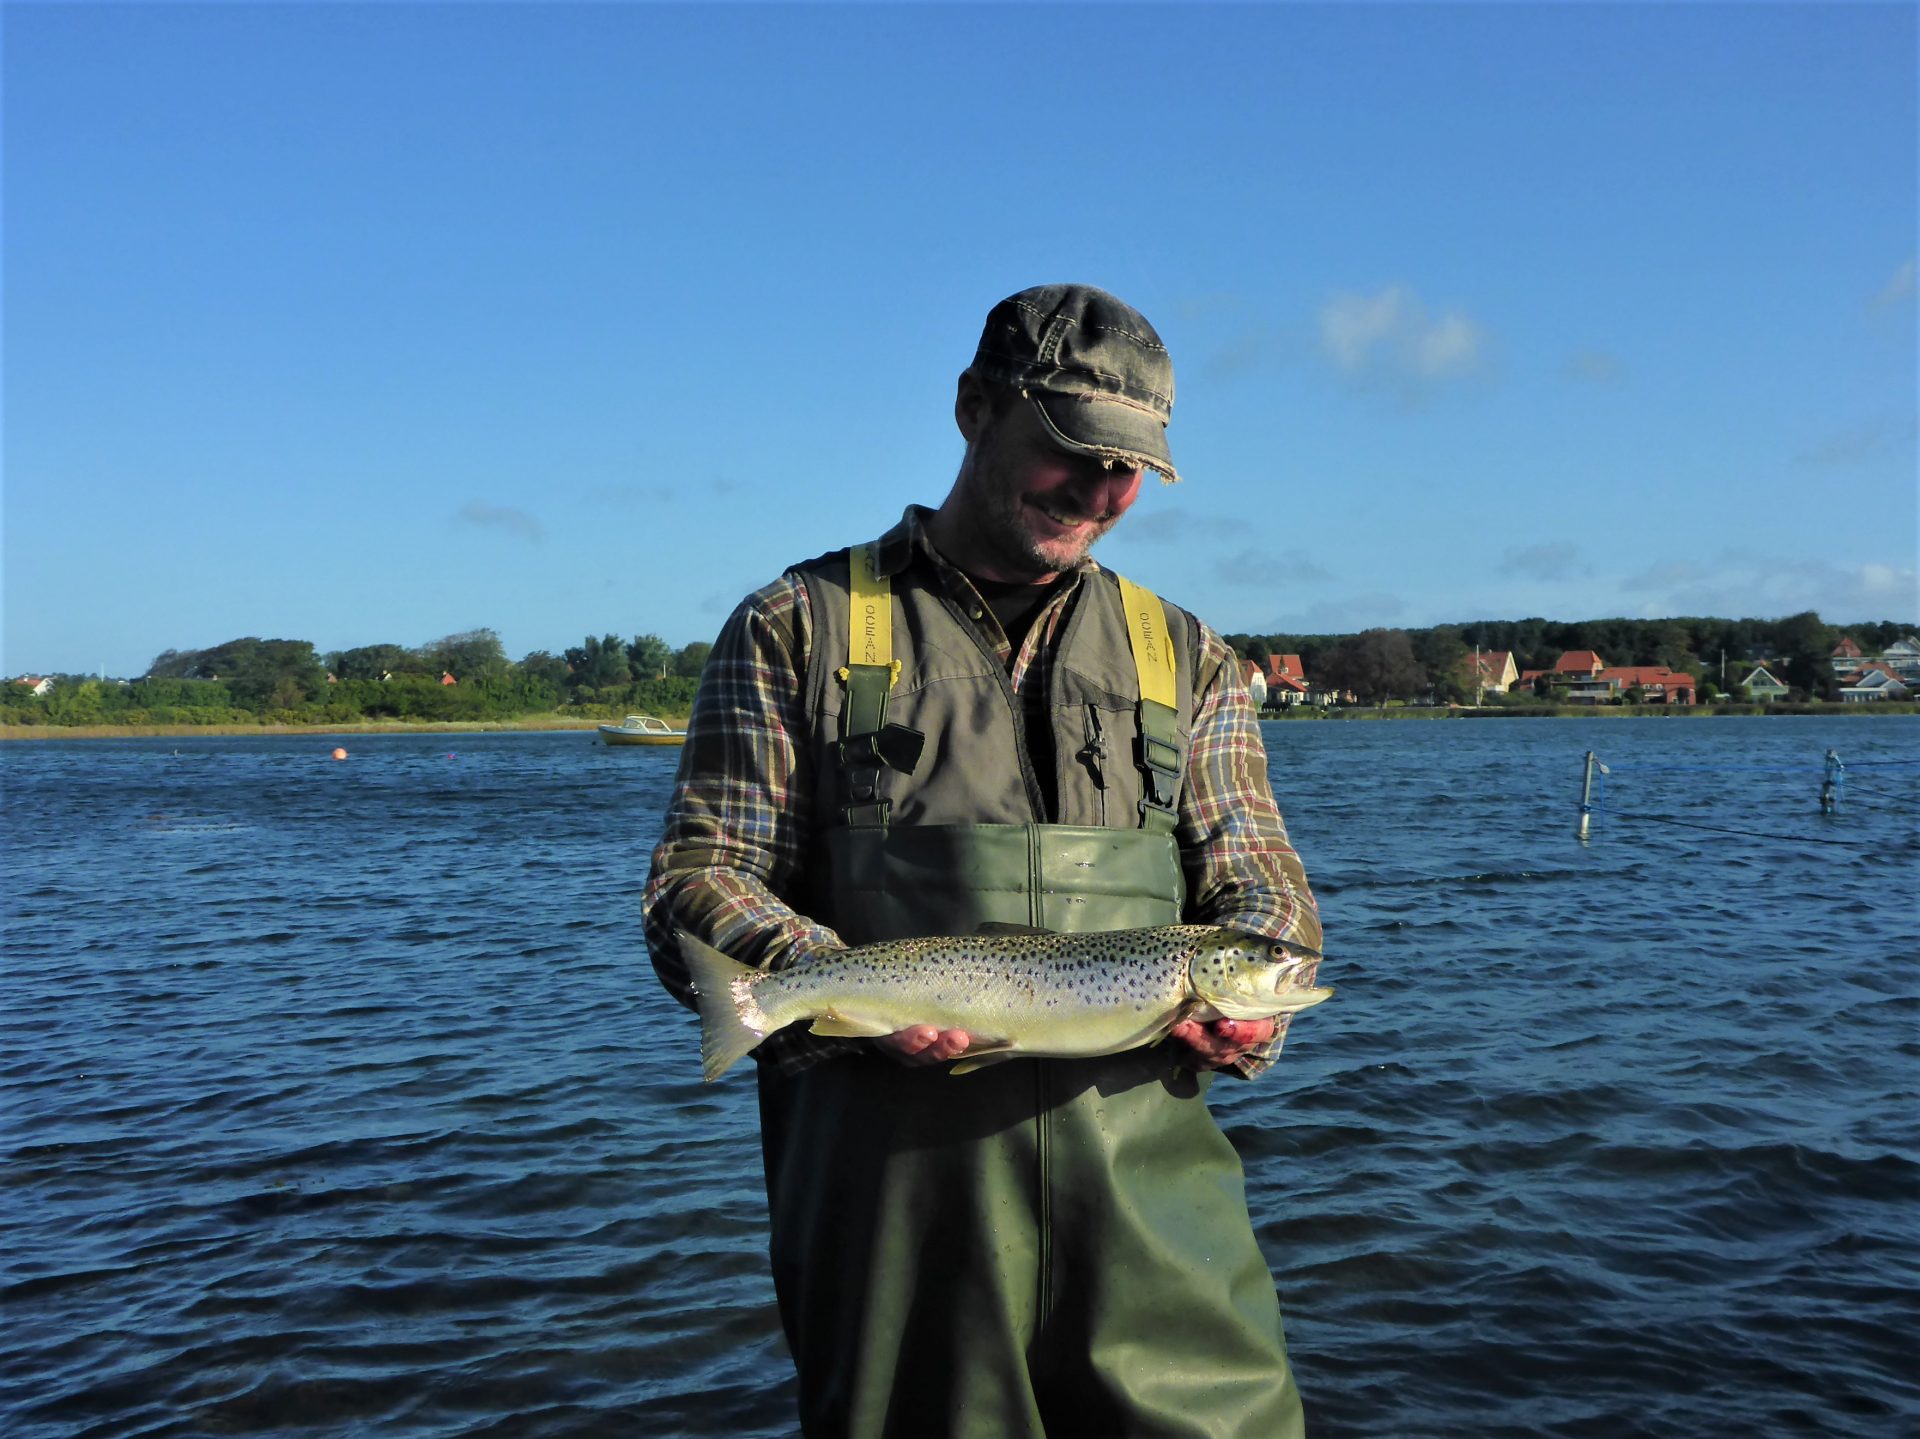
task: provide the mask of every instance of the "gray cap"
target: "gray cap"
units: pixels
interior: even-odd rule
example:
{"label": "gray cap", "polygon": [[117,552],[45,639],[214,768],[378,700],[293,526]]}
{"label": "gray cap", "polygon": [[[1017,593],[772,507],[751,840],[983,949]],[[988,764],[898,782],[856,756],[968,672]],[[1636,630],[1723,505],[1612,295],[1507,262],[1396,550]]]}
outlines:
{"label": "gray cap", "polygon": [[1175,396],[1171,358],[1156,332],[1140,313],[1105,291],[1086,285],[1058,284],[1029,288],[1002,301],[990,311],[971,369],[982,379],[1017,388],[1031,401],[1055,441],[1068,450],[1129,460],[1178,481],[1164,434]]}

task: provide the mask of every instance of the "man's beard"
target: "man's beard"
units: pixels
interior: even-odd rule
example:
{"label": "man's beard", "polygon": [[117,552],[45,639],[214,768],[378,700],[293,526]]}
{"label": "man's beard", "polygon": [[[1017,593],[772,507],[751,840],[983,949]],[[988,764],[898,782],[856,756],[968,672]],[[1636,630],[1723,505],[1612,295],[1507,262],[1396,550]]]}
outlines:
{"label": "man's beard", "polygon": [[[979,485],[982,497],[977,514],[977,539],[1008,569],[1036,578],[1072,569],[1084,559],[1091,547],[1113,527],[1119,516],[1109,514],[1090,529],[1075,534],[1043,538],[1036,537],[1026,520],[1030,505],[1005,482],[995,468],[992,453],[980,457],[984,463]],[[1072,502],[1065,493],[1041,499],[1040,506],[1069,508]]]}

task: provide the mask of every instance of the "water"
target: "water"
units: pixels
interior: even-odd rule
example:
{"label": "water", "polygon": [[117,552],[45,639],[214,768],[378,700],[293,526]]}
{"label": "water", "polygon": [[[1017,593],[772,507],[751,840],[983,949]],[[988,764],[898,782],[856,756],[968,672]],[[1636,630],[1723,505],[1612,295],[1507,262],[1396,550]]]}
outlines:
{"label": "water", "polygon": [[[1,1033],[0,1432],[17,1439],[258,1434],[778,1436],[793,1432],[791,1379],[768,1284],[750,1078],[700,1085],[691,1021],[657,990],[638,935],[638,898],[677,753],[600,747],[577,734],[22,742],[3,747],[7,937]],[[1322,899],[1339,998],[1300,1019],[1279,1069],[1256,1084],[1219,1083],[1216,1110],[1247,1161],[1253,1218],[1277,1276],[1315,1436],[1884,1435],[1920,1434],[1920,1033],[1912,907],[1920,848],[1920,725],[1910,718],[1272,724],[1274,782]],[[1611,765],[1593,844],[1572,839],[1583,750]],[[1832,745],[1850,765],[1839,814],[1818,814],[1821,754]]]}

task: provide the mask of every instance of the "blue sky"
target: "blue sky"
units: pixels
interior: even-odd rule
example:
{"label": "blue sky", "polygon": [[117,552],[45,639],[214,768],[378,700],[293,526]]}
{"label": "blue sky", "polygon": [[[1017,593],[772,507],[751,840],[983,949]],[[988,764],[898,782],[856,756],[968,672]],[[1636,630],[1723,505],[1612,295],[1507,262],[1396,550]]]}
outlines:
{"label": "blue sky", "polygon": [[1916,619],[1916,8],[1910,5],[6,5],[4,13],[4,669],[141,672],[156,653],[251,634],[341,648],[494,627],[513,657],[607,632],[710,639],[737,598],[791,562],[884,530],[908,501],[938,503],[960,457],[951,394],[992,302],[1026,285],[1073,278],[1107,286],[1147,313],[1174,352],[1180,390],[1170,437],[1186,482],[1148,490],[1100,556],[1226,631],[1340,631],[1488,618],[1786,614],[1813,607],[1829,620]]}

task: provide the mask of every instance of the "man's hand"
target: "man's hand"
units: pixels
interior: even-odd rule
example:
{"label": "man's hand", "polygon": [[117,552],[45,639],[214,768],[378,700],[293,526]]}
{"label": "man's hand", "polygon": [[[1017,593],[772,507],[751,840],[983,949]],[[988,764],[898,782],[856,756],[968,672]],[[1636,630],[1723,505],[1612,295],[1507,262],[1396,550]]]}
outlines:
{"label": "man's hand", "polygon": [[917,1025],[874,1040],[883,1053],[903,1064],[921,1066],[947,1061],[959,1056],[970,1046],[971,1038],[966,1031],[958,1029],[941,1030],[932,1025]]}
{"label": "man's hand", "polygon": [[1196,1069],[1218,1069],[1234,1063],[1255,1048],[1271,1040],[1276,1027],[1275,1019],[1239,1020],[1220,1018],[1204,1023],[1190,1019],[1175,1025],[1170,1032],[1172,1038],[1188,1048],[1187,1064]]}

